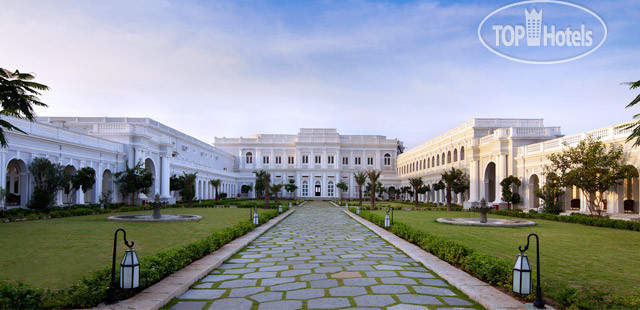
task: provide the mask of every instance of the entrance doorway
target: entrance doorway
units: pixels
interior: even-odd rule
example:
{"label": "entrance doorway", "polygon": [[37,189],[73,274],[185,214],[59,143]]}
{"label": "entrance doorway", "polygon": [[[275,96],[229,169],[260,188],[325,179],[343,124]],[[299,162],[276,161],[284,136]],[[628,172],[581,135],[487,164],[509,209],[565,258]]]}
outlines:
{"label": "entrance doorway", "polygon": [[315,185],[315,196],[317,197],[321,196],[321,186],[320,182],[316,182]]}

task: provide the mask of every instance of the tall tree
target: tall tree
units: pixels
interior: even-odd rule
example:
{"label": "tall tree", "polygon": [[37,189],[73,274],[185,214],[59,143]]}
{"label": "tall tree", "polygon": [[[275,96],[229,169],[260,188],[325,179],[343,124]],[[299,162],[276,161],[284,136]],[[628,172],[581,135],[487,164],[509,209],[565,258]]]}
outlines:
{"label": "tall tree", "polygon": [[253,172],[256,176],[256,180],[254,185],[254,189],[256,193],[256,198],[260,198],[261,194],[262,195],[266,188],[266,186],[264,182],[264,177],[267,171],[263,170],[258,170],[260,171],[253,171]]}
{"label": "tall tree", "polygon": [[64,187],[64,185],[68,183],[68,179],[64,174],[65,167],[60,164],[53,164],[48,159],[41,157],[35,157],[27,168],[33,177],[34,185],[31,201],[29,203],[30,207],[40,209],[44,209],[54,206],[56,193]]}
{"label": "tall tree", "polygon": [[[36,76],[31,73],[22,73],[17,70],[13,72],[0,67],[0,102],[2,109],[0,112],[0,116],[10,116],[22,119],[26,119],[32,122],[35,121],[35,117],[34,106],[40,106],[45,107],[48,106],[39,100],[38,96],[42,94],[38,91],[45,91],[49,89],[46,85],[40,84],[32,81]],[[5,130],[9,131],[14,130],[24,133],[24,132],[4,119],[0,119],[0,144],[3,148],[7,146],[7,141],[5,135]]]}
{"label": "tall tree", "polygon": [[212,179],[211,181],[210,179],[210,184],[214,187],[215,191],[215,200],[218,201],[219,199],[219,195],[218,191],[221,181],[220,179]]}
{"label": "tall tree", "polygon": [[565,143],[566,148],[560,153],[548,155],[548,159],[552,162],[549,166],[545,167],[545,171],[557,173],[559,183],[563,187],[570,187],[575,186],[581,190],[587,202],[587,205],[591,214],[600,217],[604,211],[605,199],[604,193],[608,191],[614,186],[620,184],[623,179],[627,177],[624,169],[621,169],[621,163],[623,151],[621,146],[611,145],[607,147],[604,143],[590,136],[586,139],[581,141],[574,147],[570,147]]}
{"label": "tall tree", "polygon": [[[632,129],[631,133],[627,139],[627,143],[635,139],[633,146],[640,146],[640,120],[639,120],[634,123],[628,125],[624,125],[620,128],[627,129]],[[640,80],[633,82],[622,83],[629,86],[630,90],[640,88]],[[640,94],[638,94],[631,102],[627,104],[626,108],[634,107],[640,100]],[[633,117],[635,120],[640,118],[640,114],[635,114]]]}
{"label": "tall tree", "polygon": [[181,193],[181,196],[187,201],[189,209],[190,208],[192,207],[193,200],[195,196],[195,188],[197,177],[197,172],[193,173],[187,173],[183,171],[182,182],[184,183],[184,187]]}
{"label": "tall tree", "polygon": [[273,184],[270,189],[274,194],[275,200],[276,205],[278,202],[278,194],[282,189],[284,185],[285,184]]}
{"label": "tall tree", "polygon": [[453,184],[452,189],[456,194],[464,194],[462,195],[462,199],[464,202],[465,198],[464,192],[465,193],[469,188],[469,178],[467,174],[466,173],[461,177]]}
{"label": "tall tree", "polygon": [[299,187],[295,185],[295,180],[293,179],[289,179],[287,184],[284,185],[286,191],[290,193],[290,196],[294,196],[294,200],[295,198],[295,192],[298,188]]}
{"label": "tall tree", "polygon": [[445,184],[446,195],[447,205],[447,211],[451,211],[451,205],[452,197],[451,193],[453,185],[460,180],[464,174],[463,170],[457,169],[452,167],[451,170],[443,172],[441,176]]}
{"label": "tall tree", "polygon": [[371,185],[370,200],[370,210],[374,210],[375,200],[375,185],[380,177],[381,173],[381,171],[372,170],[371,170],[366,171],[366,172],[368,179],[369,177],[370,183],[374,185],[372,187]]}
{"label": "tall tree", "polygon": [[547,176],[547,180],[545,184],[540,188],[534,190],[534,195],[544,201],[543,212],[547,213],[558,214],[563,211],[563,204],[560,198],[564,193],[564,191],[560,185],[560,181],[558,176],[554,172],[544,172]]}
{"label": "tall tree", "polygon": [[348,187],[346,183],[342,181],[341,181],[336,184],[336,186],[339,190],[340,188],[339,195],[339,199],[342,200],[342,192],[348,190]]}
{"label": "tall tree", "polygon": [[119,190],[123,197],[123,198],[130,196],[132,205],[134,204],[136,196],[140,193],[148,194],[149,189],[153,184],[153,176],[151,172],[142,167],[142,162],[138,160],[138,163],[133,167],[126,166],[124,171],[122,171],[115,173],[115,183],[119,185]]}
{"label": "tall tree", "polygon": [[520,187],[521,183],[520,179],[512,175],[510,175],[501,181],[500,184],[502,187],[502,200],[508,203],[508,207],[510,210],[512,204],[514,205],[520,203],[521,199],[520,195],[516,192],[514,192],[515,188]]}
{"label": "tall tree", "polygon": [[415,177],[417,178],[409,178],[409,184],[413,187],[414,191],[414,197],[415,207],[417,208],[419,205],[418,194],[419,196],[419,189],[424,185],[424,181],[419,177]]}
{"label": "tall tree", "polygon": [[[82,190],[83,194],[92,189],[95,183],[95,170],[91,167],[83,167],[77,171],[74,175],[70,176],[70,181],[71,179],[70,186],[75,194],[78,190]],[[68,199],[69,203],[71,203],[71,199]]]}
{"label": "tall tree", "polygon": [[362,189],[367,179],[367,175],[366,173],[362,171],[357,171],[359,172],[354,173],[354,180],[358,186],[359,200],[359,205],[362,206]]}

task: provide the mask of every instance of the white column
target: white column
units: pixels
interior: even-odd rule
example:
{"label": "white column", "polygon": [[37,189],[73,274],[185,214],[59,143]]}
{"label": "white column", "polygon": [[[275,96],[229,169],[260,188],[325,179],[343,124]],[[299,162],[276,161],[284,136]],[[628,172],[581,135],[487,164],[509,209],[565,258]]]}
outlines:
{"label": "white column", "polygon": [[160,184],[161,188],[160,195],[163,198],[170,198],[170,164],[169,162],[170,160],[168,156],[162,156],[160,157],[161,161],[161,177]]}
{"label": "white column", "polygon": [[507,156],[502,154],[497,157],[498,158],[496,166],[496,170],[495,191],[495,203],[499,203],[503,201],[501,200],[502,196],[502,187],[499,183],[508,176],[506,176],[506,171],[507,165],[506,160]]}
{"label": "white column", "polygon": [[470,163],[470,181],[469,192],[470,194],[469,201],[474,202],[475,202],[480,200],[479,195],[480,187],[478,171],[479,162],[473,159]]}
{"label": "white column", "polygon": [[103,164],[98,164],[96,171],[95,180],[95,184],[93,188],[94,192],[93,199],[94,199],[94,203],[100,203],[100,199],[102,196],[102,178],[103,174],[102,172],[103,168]]}

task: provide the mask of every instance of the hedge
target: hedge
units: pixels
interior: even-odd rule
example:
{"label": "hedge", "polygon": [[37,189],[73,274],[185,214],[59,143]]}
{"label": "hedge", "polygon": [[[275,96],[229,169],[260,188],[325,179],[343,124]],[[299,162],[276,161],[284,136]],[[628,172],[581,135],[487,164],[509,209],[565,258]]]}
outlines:
{"label": "hedge", "polygon": [[[68,289],[54,292],[32,287],[23,283],[14,284],[0,283],[0,308],[20,309],[29,308],[84,308],[97,306],[106,299],[111,275],[111,266],[107,266],[83,278]],[[195,241],[176,249],[161,251],[149,256],[140,257],[140,287],[132,291],[126,292],[122,290],[118,291],[119,299],[126,299],[214,251],[233,240],[247,233],[257,227],[249,220],[245,220],[235,225],[214,233],[202,239]],[[280,214],[277,210],[270,210],[259,215],[259,221],[261,225]],[[119,282],[119,273],[116,271],[116,282]],[[283,211],[288,210],[288,207],[283,207]]]}
{"label": "hedge", "polygon": [[640,231],[640,222],[636,222],[604,218],[597,218],[593,216],[584,214],[574,213],[570,215],[557,215],[549,213],[541,213],[535,212],[525,213],[520,210],[497,210],[492,212],[492,214],[531,219],[540,219],[563,222],[581,224],[591,226],[611,228],[636,231]]}
{"label": "hedge", "polygon": [[[402,210],[405,208],[409,208],[413,211],[447,211],[446,205],[442,205],[439,207],[433,203],[422,203],[417,209],[414,204],[407,204],[407,207],[399,206],[392,206],[388,204],[381,204],[379,203],[374,206],[374,210],[385,210],[390,207],[395,210]],[[463,207],[459,205],[452,204],[452,211],[463,211]],[[362,201],[364,202],[361,208],[365,208],[369,211],[370,206],[369,202]],[[337,201],[336,199],[335,203],[341,206],[346,206],[347,202],[343,201]],[[349,207],[357,205],[357,201],[351,203]],[[398,203],[397,201],[393,203]]]}

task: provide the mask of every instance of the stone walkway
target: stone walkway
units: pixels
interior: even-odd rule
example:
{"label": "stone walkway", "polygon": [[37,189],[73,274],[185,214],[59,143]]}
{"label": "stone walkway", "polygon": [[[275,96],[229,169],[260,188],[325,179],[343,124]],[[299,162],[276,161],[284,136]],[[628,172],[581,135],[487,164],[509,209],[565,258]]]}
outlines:
{"label": "stone walkway", "polygon": [[311,202],[300,208],[286,219],[258,238],[218,268],[195,284],[184,294],[170,303],[170,309],[239,309],[327,309],[350,308],[383,309],[452,309],[480,307],[454,288],[369,230],[326,202]]}

